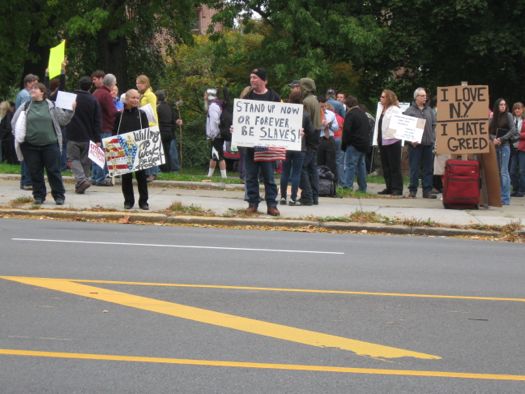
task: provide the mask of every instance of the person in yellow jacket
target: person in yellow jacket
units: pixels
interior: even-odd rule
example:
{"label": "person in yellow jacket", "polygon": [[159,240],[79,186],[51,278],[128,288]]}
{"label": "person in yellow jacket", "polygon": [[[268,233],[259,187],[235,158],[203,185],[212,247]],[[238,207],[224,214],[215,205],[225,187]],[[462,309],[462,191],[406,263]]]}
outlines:
{"label": "person in yellow jacket", "polygon": [[[140,94],[140,107],[144,107],[148,104],[150,104],[154,119],[152,119],[148,116],[149,123],[149,127],[158,126],[157,103],[157,98],[152,89],[149,78],[146,75],[142,74],[136,78],[136,87]],[[151,182],[155,180],[160,170],[158,166],[157,166],[146,169],[147,179],[148,182]]]}

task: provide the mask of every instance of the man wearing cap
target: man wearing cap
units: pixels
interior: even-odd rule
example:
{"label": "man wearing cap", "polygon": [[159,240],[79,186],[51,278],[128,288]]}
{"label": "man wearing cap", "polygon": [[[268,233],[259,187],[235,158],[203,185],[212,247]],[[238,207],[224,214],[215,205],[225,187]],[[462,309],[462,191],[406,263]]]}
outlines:
{"label": "man wearing cap", "polygon": [[338,131],[336,131],[334,135],[335,149],[335,158],[336,162],[337,174],[339,184],[343,184],[344,162],[344,153],[341,149],[342,139],[342,125],[344,121],[346,115],[346,111],[345,107],[341,102],[336,99],[336,90],[329,88],[326,93],[326,102],[332,106],[335,112],[338,123],[340,123],[340,127]]}
{"label": "man wearing cap", "polygon": [[[19,91],[16,97],[15,104],[15,111],[22,105],[31,100],[31,96],[30,93],[31,89],[39,80],[38,76],[31,74],[27,74],[24,78],[23,85],[24,83],[24,88]],[[29,171],[25,161],[21,161],[21,169],[20,188],[24,190],[32,190],[32,183]]]}
{"label": "man wearing cap", "polygon": [[345,118],[346,114],[344,105],[334,97],[336,97],[336,91],[333,89],[328,89],[326,93],[326,102],[332,105],[333,109],[334,107],[334,112],[338,114],[342,117]]}
{"label": "man wearing cap", "polygon": [[300,201],[302,205],[317,205],[319,201],[318,189],[319,181],[317,165],[317,158],[319,143],[319,136],[323,127],[321,116],[321,108],[318,100],[315,95],[316,89],[316,85],[314,80],[310,78],[301,78],[299,82],[303,99],[304,110],[310,114],[313,126],[316,131],[316,138],[306,138],[306,152],[304,157],[300,183],[301,193],[301,197]]}
{"label": "man wearing cap", "polygon": [[[245,182],[246,196],[249,206],[246,210],[246,214],[253,214],[257,212],[259,201],[260,203],[259,188],[259,171],[264,179],[265,193],[265,198],[267,206],[267,213],[272,216],[278,216],[280,213],[277,207],[277,187],[274,178],[274,162],[254,162],[254,148],[246,148],[245,162],[246,170],[246,180]],[[265,69],[261,68],[256,68],[250,72],[250,90],[243,98],[249,100],[255,100],[279,102],[281,97],[274,91],[267,87],[267,73]]]}
{"label": "man wearing cap", "polygon": [[221,178],[225,179],[227,178],[226,167],[226,163],[224,157],[224,151],[223,147],[224,143],[224,138],[221,138],[220,130],[219,128],[221,115],[223,108],[223,102],[217,98],[217,89],[213,88],[210,88],[206,90],[204,97],[207,110],[206,131],[206,137],[210,140],[212,145],[211,158],[209,164],[209,171],[207,176],[211,178],[215,170],[216,165],[218,162],[221,175]]}

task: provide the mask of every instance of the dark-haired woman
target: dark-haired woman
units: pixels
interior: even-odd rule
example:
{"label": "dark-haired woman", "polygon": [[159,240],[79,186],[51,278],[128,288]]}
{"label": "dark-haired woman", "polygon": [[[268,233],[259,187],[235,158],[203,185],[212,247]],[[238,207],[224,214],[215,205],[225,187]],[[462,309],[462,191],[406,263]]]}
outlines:
{"label": "dark-haired woman", "polygon": [[[12,120],[12,126],[15,131],[15,145],[19,145],[20,150],[16,150],[20,160],[25,160],[30,173],[33,186],[34,204],[42,204],[45,200],[47,192],[44,177],[44,168],[45,168],[51,189],[51,193],[57,205],[63,205],[65,200],[65,191],[62,179],[60,162],[61,158],[62,140],[61,126],[68,124],[75,112],[58,108],[47,97],[47,90],[44,84],[36,82],[30,90],[31,101],[19,107]],[[25,112],[25,121],[17,125],[18,120],[22,112]]]}
{"label": "dark-haired woman", "polygon": [[510,176],[509,172],[510,146],[511,140],[518,137],[514,124],[512,115],[508,110],[506,99],[500,98],[495,101],[493,109],[493,115],[490,121],[489,128],[490,137],[496,148],[497,157],[500,175],[501,193],[501,201],[503,205],[510,205]]}

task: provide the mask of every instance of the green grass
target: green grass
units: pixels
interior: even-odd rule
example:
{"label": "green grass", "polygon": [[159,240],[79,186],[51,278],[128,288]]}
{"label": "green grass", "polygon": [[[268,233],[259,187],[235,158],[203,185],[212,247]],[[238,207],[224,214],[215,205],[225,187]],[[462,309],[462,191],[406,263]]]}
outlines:
{"label": "green grass", "polygon": [[[224,180],[220,177],[220,173],[218,167],[215,171],[213,178],[207,178],[207,168],[194,167],[192,168],[182,168],[179,172],[161,173],[158,174],[157,179],[167,181],[201,182],[206,181],[229,184],[240,184],[239,173],[228,171],[228,178]],[[0,163],[0,174],[20,174],[20,166],[17,164],[12,164]],[[366,194],[341,189],[343,188],[338,188],[337,195],[340,197],[366,197]],[[374,175],[370,175],[366,178],[368,183],[383,184],[385,179],[381,176]],[[72,176],[71,170],[63,171],[63,176]],[[408,177],[404,177],[404,183],[408,185]],[[276,183],[279,184],[279,176],[276,174]]]}

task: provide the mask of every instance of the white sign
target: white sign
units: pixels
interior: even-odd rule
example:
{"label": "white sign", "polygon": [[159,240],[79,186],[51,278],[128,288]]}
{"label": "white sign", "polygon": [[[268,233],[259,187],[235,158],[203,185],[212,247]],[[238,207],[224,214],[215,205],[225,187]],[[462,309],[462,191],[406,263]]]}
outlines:
{"label": "white sign", "polygon": [[165,159],[160,134],[157,128],[144,128],[142,129],[109,137],[102,139],[108,168],[110,176],[119,175],[146,169],[166,163]]}
{"label": "white sign", "polygon": [[76,100],[77,94],[62,91],[58,91],[57,93],[57,97],[55,103],[56,107],[68,110],[73,110],[73,104]]}
{"label": "white sign", "polygon": [[254,100],[234,99],[232,145],[245,147],[266,146],[284,147],[288,150],[301,151],[301,139],[300,132],[302,127],[303,105],[287,103]]}
{"label": "white sign", "polygon": [[422,138],[426,121],[425,119],[418,118],[401,114],[394,114],[391,118],[389,128],[395,130],[394,137],[397,139],[406,141],[413,142],[421,143]]}
{"label": "white sign", "polygon": [[157,120],[156,120],[154,112],[152,107],[149,103],[139,108],[145,112],[148,119],[149,124],[157,124]]}
{"label": "white sign", "polygon": [[[373,142],[373,146],[377,146],[378,128],[380,118],[383,111],[383,107],[381,103],[379,102],[378,101],[375,120],[374,131]],[[400,113],[404,112],[410,105],[410,103],[402,102],[404,103],[399,103],[400,111]]]}
{"label": "white sign", "polygon": [[103,169],[106,161],[105,159],[105,155],[104,150],[91,140],[89,146],[89,151],[88,156],[90,160],[98,166]]}

